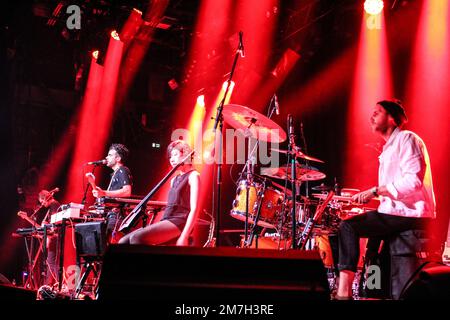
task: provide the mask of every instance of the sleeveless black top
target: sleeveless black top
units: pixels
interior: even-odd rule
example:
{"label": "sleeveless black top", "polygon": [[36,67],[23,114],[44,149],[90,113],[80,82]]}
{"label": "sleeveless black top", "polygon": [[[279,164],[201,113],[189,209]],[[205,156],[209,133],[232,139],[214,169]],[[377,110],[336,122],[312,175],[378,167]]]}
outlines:
{"label": "sleeveless black top", "polygon": [[190,211],[190,190],[189,179],[190,173],[195,170],[191,170],[183,174],[179,175],[174,178],[172,186],[169,191],[167,205],[162,220],[170,220],[180,227],[185,224]]}

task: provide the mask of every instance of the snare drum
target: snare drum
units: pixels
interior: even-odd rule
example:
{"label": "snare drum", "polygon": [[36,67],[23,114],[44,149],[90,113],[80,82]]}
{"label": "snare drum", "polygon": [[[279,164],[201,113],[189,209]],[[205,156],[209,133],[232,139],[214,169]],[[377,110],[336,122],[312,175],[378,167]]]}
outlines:
{"label": "snare drum", "polygon": [[[261,210],[257,225],[267,228],[275,228],[279,214],[280,214],[283,196],[281,192],[266,186],[266,190],[260,190],[263,188],[261,184],[253,183],[248,186],[248,222],[254,225],[258,209],[258,205],[261,200]],[[236,194],[236,198],[233,202],[233,208],[230,213],[232,217],[242,221],[246,221],[246,205],[247,189],[246,187],[248,182],[245,179],[239,182]],[[258,199],[258,192],[263,191],[261,199]]]}

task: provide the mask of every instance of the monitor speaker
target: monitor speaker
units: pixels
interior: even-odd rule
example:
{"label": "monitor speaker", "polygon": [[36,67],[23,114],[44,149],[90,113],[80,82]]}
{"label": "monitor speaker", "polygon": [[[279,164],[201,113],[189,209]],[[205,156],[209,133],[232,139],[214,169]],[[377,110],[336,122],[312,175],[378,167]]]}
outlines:
{"label": "monitor speaker", "polygon": [[222,302],[226,301],[249,302],[297,302],[303,300],[330,300],[330,295],[326,271],[318,251],[243,249],[229,247],[207,248],[163,246],[156,247],[129,245],[111,245],[105,253],[101,275],[99,281],[98,300],[121,299],[136,299],[157,301],[186,302]]}
{"label": "monitor speaker", "polygon": [[402,300],[450,300],[450,266],[448,266],[438,262],[426,262],[419,267],[406,284],[402,291],[400,298]]}
{"label": "monitor speaker", "polygon": [[13,284],[4,283],[0,283],[0,300],[21,301],[31,301],[36,300],[37,296],[37,295],[36,291],[31,290],[18,287],[11,285]]}
{"label": "monitor speaker", "polygon": [[76,249],[78,257],[89,258],[97,258],[103,256],[106,246],[106,224],[103,222],[88,222],[86,223],[80,223],[75,226]]}

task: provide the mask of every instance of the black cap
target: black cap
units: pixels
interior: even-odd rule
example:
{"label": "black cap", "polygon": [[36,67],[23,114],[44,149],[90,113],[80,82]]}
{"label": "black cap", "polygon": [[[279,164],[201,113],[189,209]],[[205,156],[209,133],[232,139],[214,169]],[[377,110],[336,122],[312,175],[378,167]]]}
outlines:
{"label": "black cap", "polygon": [[401,126],[407,122],[408,120],[404,109],[402,105],[400,100],[383,100],[376,103],[380,105],[393,117],[393,118],[397,126]]}

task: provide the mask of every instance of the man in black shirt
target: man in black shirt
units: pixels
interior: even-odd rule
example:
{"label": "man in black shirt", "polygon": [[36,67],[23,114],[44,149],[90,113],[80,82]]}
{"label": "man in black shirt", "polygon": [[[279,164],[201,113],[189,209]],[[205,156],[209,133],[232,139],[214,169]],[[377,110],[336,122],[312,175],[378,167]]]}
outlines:
{"label": "man in black shirt", "polygon": [[[109,149],[108,154],[106,157],[106,165],[113,170],[108,188],[105,190],[97,186],[92,192],[95,198],[106,197],[111,197],[115,198],[122,197],[130,197],[132,193],[132,177],[129,169],[124,164],[128,156],[129,151],[124,144],[112,144]],[[115,238],[115,231],[120,224],[120,217],[118,212],[109,212],[107,215],[107,235],[109,242],[115,243],[118,239]]]}

